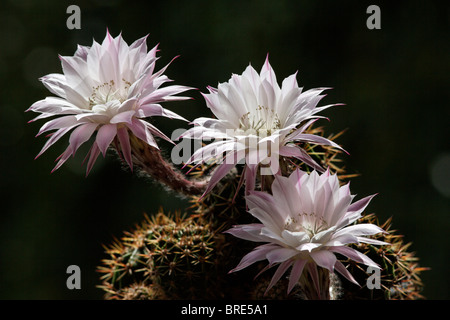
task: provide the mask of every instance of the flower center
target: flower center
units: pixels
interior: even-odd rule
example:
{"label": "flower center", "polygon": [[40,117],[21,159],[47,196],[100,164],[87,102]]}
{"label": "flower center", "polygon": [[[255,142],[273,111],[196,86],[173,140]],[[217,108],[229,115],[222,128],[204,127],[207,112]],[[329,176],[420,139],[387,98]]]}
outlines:
{"label": "flower center", "polygon": [[325,220],[321,217],[317,217],[315,213],[300,213],[295,217],[289,217],[285,224],[285,229],[292,232],[305,232],[311,239],[317,234],[325,230],[329,229],[329,227]]}
{"label": "flower center", "polygon": [[281,128],[280,120],[278,116],[274,110],[267,107],[262,106],[258,106],[255,110],[248,112],[241,117],[239,121],[240,124],[239,129],[246,131],[249,130],[253,131],[259,136],[267,136],[271,135],[273,131]]}
{"label": "flower center", "polygon": [[94,87],[91,95],[89,98],[89,106],[92,110],[96,105],[106,105],[110,102],[117,101],[121,103],[125,101],[127,97],[127,92],[131,84],[128,80],[122,79],[123,83],[120,87],[117,87],[114,80],[109,81]]}

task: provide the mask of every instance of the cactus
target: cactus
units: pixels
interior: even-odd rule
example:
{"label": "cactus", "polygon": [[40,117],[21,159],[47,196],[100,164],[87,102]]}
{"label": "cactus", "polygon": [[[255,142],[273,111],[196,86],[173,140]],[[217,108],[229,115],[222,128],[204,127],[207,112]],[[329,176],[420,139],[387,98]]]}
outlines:
{"label": "cactus", "polygon": [[[239,185],[241,172],[238,167],[233,170],[216,186],[212,192],[203,197],[199,194],[191,194],[188,199],[192,204],[184,214],[167,215],[161,210],[150,218],[146,216],[144,221],[131,232],[126,232],[123,238],[106,247],[106,252],[109,256],[98,269],[103,274],[101,287],[105,292],[105,299],[200,299],[223,298],[260,299],[307,299],[308,294],[302,293],[302,288],[299,284],[291,293],[287,294],[287,280],[283,280],[265,294],[265,290],[270,280],[270,274],[266,272],[255,279],[250,273],[245,273],[229,275],[227,271],[234,267],[244,252],[251,250],[250,243],[221,233],[235,224],[252,222],[251,215],[245,214],[246,208],[243,199],[244,190]],[[425,268],[419,268],[413,253],[406,252],[409,245],[403,245],[402,239],[391,227],[391,219],[381,226],[388,234],[378,236],[379,240],[390,242],[392,246],[380,248],[366,244],[359,244],[358,249],[384,267],[382,274],[382,290],[370,290],[364,286],[360,288],[341,279],[335,274],[324,274],[330,281],[330,299],[417,299],[423,297],[419,294],[422,285],[419,275]],[[342,183],[356,175],[346,174],[339,158],[341,151],[324,146],[306,144],[305,148],[316,161],[338,173]],[[202,181],[214,169],[215,163],[201,165],[193,169],[190,174],[191,181]],[[364,284],[368,276],[359,265],[348,261],[349,267],[357,276],[359,283]],[[302,162],[289,160],[285,162],[285,170],[291,173],[294,169],[306,167]],[[375,214],[362,217],[359,221],[379,224]],[[323,135],[323,128],[311,128],[307,132]],[[340,136],[343,132],[328,138],[333,140]],[[310,279],[302,278],[300,282],[307,283]],[[142,144],[138,144],[139,148],[142,152]],[[259,187],[263,179],[258,179]]]}
{"label": "cactus", "polygon": [[[408,250],[412,243],[404,243],[402,235],[392,228],[392,217],[385,222],[380,226],[388,233],[378,235],[373,238],[387,242],[391,245],[379,248],[369,244],[362,243],[356,246],[358,250],[371,258],[381,266],[380,289],[369,289],[366,284],[368,276],[365,270],[349,260],[349,268],[362,287],[360,288],[342,281],[345,294],[344,299],[396,300],[408,300],[425,299],[421,292],[423,289],[423,284],[420,277],[421,272],[429,269],[419,266],[419,260],[415,255],[415,253]],[[368,214],[359,220],[364,223],[373,223],[380,224],[375,214]]]}
{"label": "cactus", "polygon": [[216,236],[214,231],[201,218],[187,217],[177,214],[172,217],[161,211],[151,218],[147,217],[133,232],[127,232],[121,240],[106,248],[106,252],[111,258],[103,260],[103,266],[99,268],[99,272],[104,273],[102,287],[106,292],[106,298],[114,298],[127,297],[138,292],[140,297],[146,296],[150,298],[168,297],[172,299],[195,298],[200,298],[217,295],[214,289],[214,282],[217,277],[217,268],[221,266],[214,263],[214,259],[220,253],[214,250],[217,246],[215,244],[221,235]]}

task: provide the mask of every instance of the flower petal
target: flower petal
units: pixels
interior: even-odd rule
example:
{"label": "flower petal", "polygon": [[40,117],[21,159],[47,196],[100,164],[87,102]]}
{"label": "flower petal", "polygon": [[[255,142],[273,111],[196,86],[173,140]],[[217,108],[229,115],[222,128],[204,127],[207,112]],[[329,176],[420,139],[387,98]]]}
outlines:
{"label": "flower petal", "polygon": [[78,125],[73,125],[73,126],[65,128],[62,128],[58,130],[49,137],[51,138],[48,139],[39,153],[35,158],[36,159],[46,151],[49,147],[55,143],[64,135],[72,129]]}
{"label": "flower petal", "polygon": [[134,135],[151,146],[157,149],[159,149],[159,148],[155,140],[147,126],[147,122],[134,118],[133,118],[131,124],[127,126],[133,133]]}
{"label": "flower petal", "polygon": [[131,147],[128,133],[127,128],[123,127],[117,129],[117,136],[119,140],[122,149],[122,153],[125,159],[131,170],[132,172],[133,170],[133,164],[131,156]]}
{"label": "flower petal", "polygon": [[351,274],[347,269],[340,261],[336,261],[335,266],[335,270],[339,272],[340,274],[353,283],[359,286],[360,286],[353,276]]}
{"label": "flower petal", "polygon": [[110,123],[112,124],[116,124],[123,123],[130,124],[132,123],[132,119],[136,112],[133,110],[129,111],[126,111],[118,114],[111,118]]}
{"label": "flower petal", "polygon": [[243,257],[238,265],[233,269],[228,272],[230,273],[235,272],[243,269],[258,261],[265,260],[267,252],[269,252],[274,249],[274,245],[270,244],[265,244],[267,245],[262,245],[257,247]]}
{"label": "flower petal", "polygon": [[379,268],[379,265],[377,264],[371,259],[367,256],[360,252],[352,248],[345,246],[339,246],[337,247],[330,247],[329,250],[333,252],[341,254],[348,258],[349,258],[359,263],[362,263],[368,266],[376,267]]}
{"label": "flower petal", "polygon": [[69,142],[72,149],[72,154],[74,155],[75,153],[81,145],[89,139],[95,131],[98,125],[97,123],[87,123],[79,126],[74,130],[70,136]]}
{"label": "flower petal", "polygon": [[287,260],[280,264],[273,276],[264,294],[265,296],[271,288],[276,284],[285,273],[289,267],[293,264],[293,261],[291,260]]}
{"label": "flower petal", "polygon": [[101,152],[102,152],[103,156],[105,156],[107,149],[113,140],[117,133],[117,125],[113,124],[107,124],[100,127],[97,133],[96,139],[97,145]]}
{"label": "flower petal", "polygon": [[231,163],[231,164],[224,162],[218,166],[214,171],[211,177],[207,187],[203,194],[201,198],[202,198],[212,190],[220,180],[228,174],[235,166],[235,164]]}
{"label": "flower petal", "polygon": [[293,264],[291,272],[289,279],[289,281],[287,293],[289,294],[295,286],[298,283],[303,271],[305,264],[306,266],[307,260],[297,259]]}
{"label": "flower petal", "polygon": [[305,151],[301,148],[296,146],[285,145],[287,146],[281,146],[279,150],[279,154],[282,156],[290,157],[294,157],[302,161],[309,166],[316,170],[320,172],[325,172],[325,171],[318,163],[314,161],[310,155]]}
{"label": "flower petal", "polygon": [[93,167],[94,164],[100,153],[100,149],[98,147],[96,142],[94,142],[88,154],[89,158],[86,170],[86,176],[88,176]]}
{"label": "flower petal", "polygon": [[284,262],[289,259],[298,254],[298,251],[295,250],[290,248],[279,247],[270,251],[266,254],[266,257],[271,265],[277,263]]}
{"label": "flower petal", "polygon": [[312,251],[310,254],[311,257],[315,262],[318,266],[325,268],[331,272],[335,271],[334,270],[334,266],[336,262],[336,257],[332,252],[325,250],[320,250],[318,251]]}
{"label": "flower petal", "polygon": [[263,224],[255,223],[254,224],[250,224],[238,225],[234,226],[230,229],[229,229],[223,232],[228,233],[238,238],[242,239],[256,242],[265,241],[266,239],[261,237],[260,234],[261,234],[261,230],[264,226]]}

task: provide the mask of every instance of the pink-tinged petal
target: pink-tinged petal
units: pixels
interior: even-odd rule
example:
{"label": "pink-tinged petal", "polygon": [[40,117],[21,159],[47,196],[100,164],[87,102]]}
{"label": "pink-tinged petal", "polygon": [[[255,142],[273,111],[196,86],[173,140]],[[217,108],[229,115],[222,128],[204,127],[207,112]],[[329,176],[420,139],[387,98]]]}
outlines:
{"label": "pink-tinged petal", "polygon": [[292,185],[294,185],[297,192],[300,192],[300,189],[302,178],[307,176],[307,173],[303,171],[299,170],[295,170],[295,171],[291,173],[289,177],[290,183]]}
{"label": "pink-tinged petal", "polygon": [[77,124],[77,119],[73,116],[64,116],[66,117],[62,117],[54,119],[44,124],[40,129],[36,137],[40,135],[45,132],[52,130],[72,127]]}
{"label": "pink-tinged petal", "polygon": [[292,247],[297,247],[301,244],[306,242],[307,240],[309,243],[310,237],[305,233],[307,232],[297,231],[283,230],[281,234],[282,237],[286,243],[288,245]]}
{"label": "pink-tinged petal", "polygon": [[358,238],[355,236],[351,234],[342,234],[338,236],[334,235],[331,240],[326,243],[325,242],[325,246],[342,246],[353,243],[359,243]]}
{"label": "pink-tinged petal", "polygon": [[68,85],[67,84],[66,79],[64,75],[60,74],[53,73],[40,78],[40,80],[49,91],[58,96],[62,98],[66,98],[66,93],[65,95],[64,87]]}
{"label": "pink-tinged petal", "polygon": [[384,233],[385,231],[381,228],[373,224],[355,224],[357,225],[352,225],[344,228],[335,233],[336,238],[337,237],[343,234],[351,234],[354,236],[368,236],[373,235],[379,233]]}
{"label": "pink-tinged petal", "polygon": [[[230,151],[235,149],[235,142],[220,141],[220,140],[209,144],[195,151],[193,155],[185,162],[188,164],[195,163],[199,163],[206,162],[214,158],[222,156],[219,150],[223,152]],[[234,161],[235,153],[232,154],[228,156],[231,157],[225,162],[232,163],[238,163]]]}
{"label": "pink-tinged petal", "polygon": [[314,110],[314,114],[318,113],[322,111],[331,107],[338,106],[345,106],[345,104],[343,103],[334,103],[336,104],[331,104],[320,107],[316,107]]}
{"label": "pink-tinged petal", "polygon": [[[274,83],[270,82],[273,80],[269,79],[263,79],[261,83],[263,91],[265,92],[266,96],[267,102],[266,106],[274,106],[274,110],[276,111],[275,105],[276,106],[277,104],[277,94],[279,90],[278,84],[276,83],[276,79]],[[272,75],[275,76],[272,69]]]}
{"label": "pink-tinged petal", "polygon": [[231,171],[231,169],[235,167],[235,164],[231,163],[231,164],[224,162],[218,166],[214,171],[211,177],[207,187],[201,198],[205,197],[216,185],[217,183]]}
{"label": "pink-tinged petal", "polygon": [[278,200],[277,202],[284,210],[293,215],[297,213],[299,207],[298,196],[298,191],[294,188],[292,188],[290,183],[288,183],[289,177],[284,177],[280,175],[276,175],[273,183],[272,184],[272,193],[274,198]]}
{"label": "pink-tinged petal", "polygon": [[348,280],[358,286],[360,286],[358,283],[351,274],[346,268],[340,261],[336,261],[335,266],[334,266],[336,271],[337,271]]}
{"label": "pink-tinged petal", "polygon": [[298,88],[298,83],[296,79],[297,73],[299,72],[295,72],[295,73],[286,78],[282,81],[282,88],[281,88],[284,94],[284,95],[288,92],[293,89]]}
{"label": "pink-tinged petal", "polygon": [[75,89],[69,86],[64,87],[65,92],[67,101],[75,105],[81,109],[88,109],[89,105],[88,96],[85,96],[80,93],[75,87]]}
{"label": "pink-tinged petal", "polygon": [[326,145],[331,146],[338,149],[348,153],[348,152],[344,150],[341,146],[334,142],[321,136],[310,134],[299,133],[290,137],[291,140],[297,140],[307,142],[313,144]]}
{"label": "pink-tinged petal", "polygon": [[264,226],[263,224],[255,223],[254,224],[236,225],[226,231],[224,231],[224,233],[228,233],[238,238],[251,241],[258,242],[260,242],[266,240],[260,237],[261,230]]}
{"label": "pink-tinged petal", "polygon": [[52,173],[58,169],[69,159],[73,152],[71,146],[69,145],[65,151],[64,152],[64,153],[59,156],[59,160],[56,166],[52,169],[51,173]]}
{"label": "pink-tinged petal", "polygon": [[247,167],[244,167],[240,175],[239,179],[238,184],[235,191],[234,190],[234,195],[232,199],[232,203],[234,204],[236,198],[240,192],[240,190],[244,182],[246,174]]}
{"label": "pink-tinged petal", "polygon": [[152,134],[164,139],[170,143],[175,145],[175,143],[155,126],[145,121],[143,121],[141,122],[145,124],[147,130]]}
{"label": "pink-tinged petal", "polygon": [[102,52],[102,49],[100,44],[95,41],[93,41],[92,45],[91,45],[89,54],[88,55],[86,60],[88,69],[95,82],[100,83],[104,83],[100,81],[99,69],[100,66],[99,63]]}
{"label": "pink-tinged petal", "polygon": [[74,114],[78,114],[86,112],[90,112],[87,110],[81,109],[76,106],[70,102],[58,97],[47,97],[44,99],[36,102],[26,110],[26,112],[30,111],[42,113],[49,113],[53,115]]}
{"label": "pink-tinged petal", "polygon": [[245,193],[247,196],[250,192],[251,191],[255,189],[256,178],[257,174],[257,165],[248,165],[246,166],[245,175]]}
{"label": "pink-tinged petal", "polygon": [[131,124],[133,116],[134,116],[136,112],[133,110],[129,111],[128,111],[120,113],[111,118],[110,122],[111,124],[115,124],[124,123]]}
{"label": "pink-tinged petal", "polygon": [[316,121],[319,120],[315,118],[308,121],[300,127],[293,132],[293,133],[286,137],[287,142],[288,141],[292,141],[296,139],[292,138],[292,137],[296,137],[295,136],[302,133]]}
{"label": "pink-tinged petal", "polygon": [[287,293],[289,294],[295,286],[298,283],[303,271],[305,264],[306,266],[307,260],[297,259],[294,263],[289,277],[289,281]]}
{"label": "pink-tinged petal", "polygon": [[280,247],[281,248],[274,249],[267,253],[266,257],[269,262],[269,264],[273,264],[283,262],[289,259],[298,254],[298,251],[295,250],[290,248],[286,248]]}
{"label": "pink-tinged petal", "polygon": [[74,130],[70,136],[69,142],[74,156],[75,153],[81,145],[89,139],[95,131],[98,125],[99,124],[93,123],[86,123],[88,124],[83,124],[79,126]]}
{"label": "pink-tinged petal", "polygon": [[314,161],[310,155],[305,151],[301,148],[296,146],[285,145],[287,146],[281,146],[279,152],[280,156],[290,157],[294,157],[302,161],[309,166],[316,170],[320,172],[325,172],[325,169],[321,167],[318,163]]}
{"label": "pink-tinged petal", "polygon": [[261,229],[261,231],[260,235],[263,240],[270,243],[276,244],[280,247],[286,247],[286,243],[284,239],[281,236],[279,230],[274,230],[273,226],[267,227],[265,225],[265,227]]}
{"label": "pink-tinged petal", "polygon": [[139,100],[136,98],[132,98],[123,102],[118,109],[118,113],[120,113],[134,110]]}
{"label": "pink-tinged petal", "polygon": [[281,208],[271,195],[269,195],[266,197],[261,197],[261,193],[252,193],[246,197],[246,203],[249,208],[249,213],[259,220],[265,225],[277,230],[280,234],[284,227],[288,213],[285,212],[281,206]]}
{"label": "pink-tinged petal", "polygon": [[131,170],[132,172],[133,170],[133,165],[131,153],[131,147],[128,133],[127,128],[123,127],[122,127],[117,130],[117,136],[119,140],[122,149],[122,153],[125,159]]}
{"label": "pink-tinged petal", "polygon": [[339,221],[337,225],[340,229],[341,228],[345,226],[355,222],[357,220],[362,216],[360,212],[356,211],[354,212],[347,212],[344,217],[342,217]]}
{"label": "pink-tinged petal", "polygon": [[269,62],[269,54],[267,54],[266,57],[266,61],[265,61],[263,66],[262,66],[260,74],[262,79],[267,79],[267,80],[273,88],[278,88],[277,78],[273,69]]}
{"label": "pink-tinged petal", "polygon": [[308,262],[306,266],[307,267],[307,271],[310,275],[317,293],[320,297],[320,282],[318,273],[317,266],[316,264],[312,262]]}
{"label": "pink-tinged petal", "polygon": [[108,52],[109,51],[104,50],[101,55],[99,61],[99,77],[100,83],[107,83],[111,81],[112,80],[116,83],[118,83],[122,80],[117,78],[115,65],[113,61],[113,57],[112,53]]}
{"label": "pink-tinged petal", "polygon": [[264,294],[265,296],[271,288],[275,285],[286,272],[288,269],[293,263],[293,262],[291,259],[280,264],[273,276]]}
{"label": "pink-tinged petal", "polygon": [[70,127],[60,129],[51,135],[49,139],[48,139],[39,153],[35,158],[36,159],[45,152],[48,148],[59,140],[59,139],[73,128],[77,125],[75,125]]}
{"label": "pink-tinged petal", "polygon": [[142,100],[143,105],[144,104],[155,103],[166,101],[181,100],[191,99],[186,97],[172,96],[195,88],[193,88],[179,85],[171,85],[173,86],[169,86],[157,89],[157,90],[150,94]]}
{"label": "pink-tinged petal", "polygon": [[141,105],[136,112],[141,117],[163,116],[172,119],[177,119],[185,121],[189,121],[188,120],[173,112],[169,110],[162,107],[161,105],[157,104],[147,104],[145,105]]}
{"label": "pink-tinged petal", "polygon": [[335,271],[334,270],[334,266],[336,262],[336,257],[332,252],[325,250],[321,250],[319,251],[314,251],[310,253],[311,258],[313,259],[318,266],[325,268],[331,272]]}
{"label": "pink-tinged petal", "polygon": [[360,252],[352,248],[345,246],[340,246],[338,247],[330,247],[329,250],[333,252],[341,254],[348,258],[353,260],[359,263],[365,264],[365,265],[374,267],[379,268],[379,265],[377,264],[371,259],[367,256]]}
{"label": "pink-tinged petal", "polygon": [[328,218],[328,222],[333,225],[340,227],[341,227],[340,223],[339,222],[346,218],[347,213],[349,205],[350,205],[353,198],[354,197],[347,195],[349,196],[339,197],[337,194],[336,196],[338,200],[336,201],[335,202],[334,206],[333,211]]}
{"label": "pink-tinged petal", "polygon": [[134,49],[138,50],[141,54],[145,54],[147,52],[147,48],[146,41],[149,35],[145,35],[147,36],[144,36],[135,41],[129,46],[130,50]]}
{"label": "pink-tinged petal", "polygon": [[86,61],[87,60],[87,56],[90,48],[86,46],[78,45],[77,44],[77,49],[74,55],[77,56]]}
{"label": "pink-tinged petal", "polygon": [[50,113],[43,113],[30,120],[27,122],[30,123],[37,121],[35,120],[43,119],[54,116],[54,114]]}
{"label": "pink-tinged petal", "polygon": [[258,272],[253,279],[254,280],[255,280],[263,273],[269,269],[277,265],[271,265],[269,264],[267,265]]}
{"label": "pink-tinged petal", "polygon": [[100,149],[98,147],[96,142],[94,142],[88,154],[89,158],[87,165],[86,172],[86,176],[88,176],[93,167],[94,164],[100,153]]}
{"label": "pink-tinged petal", "polygon": [[131,125],[128,125],[128,128],[132,131],[134,135],[151,146],[157,149],[159,149],[159,148],[154,138],[151,133],[148,129],[147,127],[147,123],[145,121],[136,119],[137,118],[133,118],[132,121]]}
{"label": "pink-tinged petal", "polygon": [[68,97],[66,88],[67,89],[69,86],[74,89],[79,93],[84,96],[89,96],[91,92],[94,85],[90,77],[88,76],[89,74],[86,61],[81,58],[77,56],[71,57],[66,57],[60,56],[61,61],[64,74],[68,87],[64,88],[66,92],[66,97]]}
{"label": "pink-tinged petal", "polygon": [[389,243],[382,241],[370,238],[360,237],[356,237],[358,243],[365,243],[375,245],[390,245]]}
{"label": "pink-tinged petal", "polygon": [[97,145],[101,152],[102,152],[103,156],[105,156],[107,149],[113,140],[117,133],[117,125],[113,124],[107,124],[100,127],[97,133],[96,139]]}
{"label": "pink-tinged petal", "polygon": [[306,243],[299,245],[296,249],[299,251],[306,251],[311,252],[313,250],[322,246],[322,244],[318,243]]}
{"label": "pink-tinged petal", "polygon": [[312,242],[323,243],[328,242],[332,237],[335,232],[336,228],[335,226],[317,233],[313,236],[311,240]]}
{"label": "pink-tinged petal", "polygon": [[237,266],[233,269],[229,271],[229,273],[236,272],[245,268],[251,265],[256,262],[267,259],[266,258],[266,253],[272,250],[277,247],[271,244],[266,244],[257,247],[243,257]]}
{"label": "pink-tinged petal", "polygon": [[359,214],[363,212],[372,199],[376,194],[374,195],[368,196],[360,200],[355,202],[349,206],[348,211],[350,213],[355,213]]}

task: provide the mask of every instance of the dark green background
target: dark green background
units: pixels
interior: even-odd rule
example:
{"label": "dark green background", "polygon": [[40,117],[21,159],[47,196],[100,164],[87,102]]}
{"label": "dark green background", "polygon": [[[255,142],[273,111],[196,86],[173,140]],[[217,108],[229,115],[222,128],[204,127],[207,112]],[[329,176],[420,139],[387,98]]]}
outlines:
{"label": "dark green background", "polygon": [[[347,104],[323,112],[331,121],[321,120],[328,133],[349,129],[339,141],[351,154],[344,157],[349,172],[361,173],[360,177],[352,180],[351,191],[359,197],[379,193],[369,206],[369,212],[376,212],[382,221],[393,215],[394,226],[412,245],[423,265],[432,268],[423,274],[425,296],[431,299],[450,299],[449,252],[450,209],[449,80],[449,25],[450,7],[447,1],[182,1],[52,1],[10,0],[0,4],[0,185],[1,189],[0,240],[0,299],[101,299],[103,293],[95,287],[100,283],[95,269],[105,257],[102,247],[142,220],[144,212],[153,213],[161,206],[171,210],[184,207],[184,202],[148,180],[140,178],[121,168],[121,164],[111,155],[98,161],[89,177],[85,178],[82,164],[85,148],[54,174],[50,174],[54,159],[66,148],[66,137],[36,160],[32,160],[46,142],[44,137],[33,138],[44,121],[27,124],[36,114],[23,113],[32,103],[50,94],[37,79],[43,75],[61,70],[57,54],[73,55],[77,44],[90,45],[93,38],[102,42],[107,27],[114,36],[121,32],[128,44],[149,33],[148,47],[160,44],[159,69],[175,56],[181,55],[165,73],[179,84],[194,86],[205,92],[205,86],[227,81],[232,73],[241,73],[250,62],[259,71],[268,52],[279,81],[298,70],[298,83],[306,89],[317,87],[333,87],[321,104],[342,102]],[[210,115],[199,92],[191,91],[195,100],[165,105],[188,119]],[[72,264],[80,266],[82,273],[82,289],[71,291],[66,288],[66,268]],[[78,4],[81,9],[81,30],[68,30],[66,9],[69,4]],[[366,9],[372,3],[381,7],[381,30],[368,30]],[[169,135],[174,128],[189,127],[184,122],[155,119],[156,123]]]}

